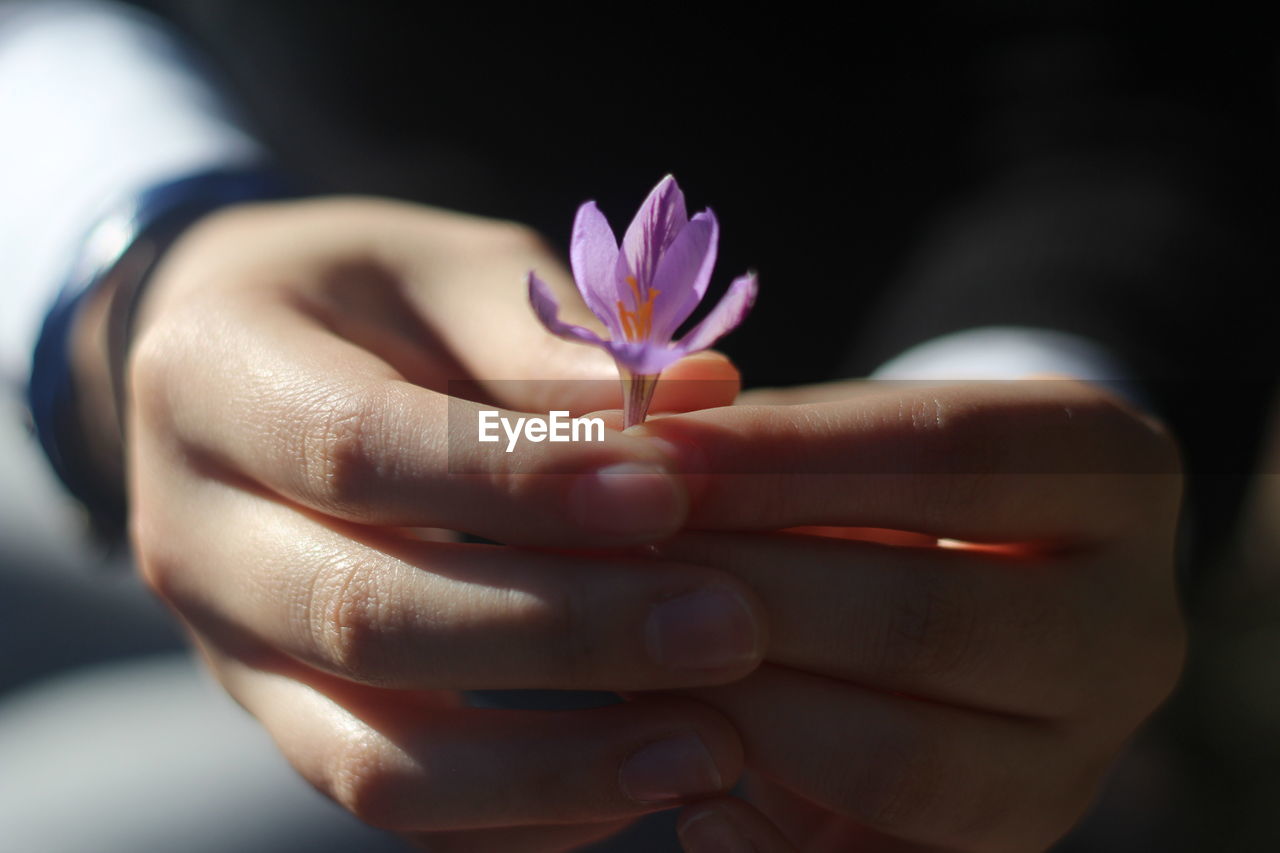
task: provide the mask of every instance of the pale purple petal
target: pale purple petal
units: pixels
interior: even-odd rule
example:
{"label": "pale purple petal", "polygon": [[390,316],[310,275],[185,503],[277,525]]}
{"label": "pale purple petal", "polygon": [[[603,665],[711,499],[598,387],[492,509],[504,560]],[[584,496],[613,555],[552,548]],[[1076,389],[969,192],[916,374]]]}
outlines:
{"label": "pale purple petal", "polygon": [[[720,303],[677,344],[670,339],[704,298],[717,256],[718,222],[709,209],[689,220],[682,191],[670,175],[653,188],[628,228],[620,247],[609,225],[593,201],[581,205],[575,219],[570,257],[576,283],[586,304],[608,329],[608,340],[590,329],[561,321],[557,302],[550,288],[531,271],[527,279],[531,304],[544,327],[559,337],[600,347],[610,353],[623,373],[655,377],[682,357],[708,348],[743,319],[756,297],[757,283],[754,273],[735,280]],[[626,330],[644,329],[644,340],[626,341]],[[625,330],[621,313],[634,314]]]}
{"label": "pale purple petal", "polygon": [[659,258],[686,225],[688,220],[683,194],[672,175],[667,175],[655,187],[643,203],[622,239],[622,255],[617,268],[619,295],[629,306],[629,289],[625,281],[626,275],[634,275],[643,293],[652,283]]}
{"label": "pale purple petal", "polygon": [[659,262],[652,287],[658,292],[653,304],[652,337],[659,340],[670,340],[678,328],[693,312],[706,292],[715,263],[718,239],[718,223],[713,213],[708,209],[693,217],[672,243]]}
{"label": "pale purple petal", "polygon": [[558,318],[559,306],[548,285],[530,271],[528,275],[528,286],[530,302],[538,318],[551,333],[565,339],[607,348],[607,342],[603,340],[594,332],[584,327],[562,321]]}
{"label": "pale purple petal", "polygon": [[757,276],[753,273],[749,273],[734,280],[725,295],[712,311],[674,346],[684,355],[690,354],[709,348],[722,336],[740,324],[754,302],[757,292]]}
{"label": "pale purple petal", "polygon": [[622,335],[616,309],[617,287],[615,275],[619,254],[617,241],[606,219],[593,200],[580,206],[576,214],[570,246],[570,260],[576,285],[589,309],[604,323],[614,338]]}
{"label": "pale purple petal", "polygon": [[686,354],[683,350],[673,347],[668,343],[609,341],[604,345],[619,366],[637,375],[655,375],[680,359]]}
{"label": "pale purple petal", "polygon": [[617,340],[606,342],[605,346],[620,366],[638,375],[655,375],[682,358],[710,347],[721,337],[739,324],[751,307],[757,294],[757,278],[753,272],[735,279],[717,306],[679,342],[673,344],[665,340],[630,342]]}

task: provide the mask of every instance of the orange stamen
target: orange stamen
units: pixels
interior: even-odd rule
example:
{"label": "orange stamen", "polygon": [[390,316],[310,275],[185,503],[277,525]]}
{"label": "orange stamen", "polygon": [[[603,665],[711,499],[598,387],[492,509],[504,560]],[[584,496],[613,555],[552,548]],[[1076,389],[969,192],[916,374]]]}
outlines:
{"label": "orange stamen", "polygon": [[635,340],[636,338],[631,321],[632,317],[631,312],[626,311],[621,300],[617,300],[617,311],[622,324],[625,338],[629,341]]}
{"label": "orange stamen", "polygon": [[647,288],[647,298],[642,302],[638,282],[634,276],[627,276],[626,281],[631,288],[636,310],[628,311],[624,306],[622,300],[617,300],[617,310],[626,340],[634,342],[647,338],[651,331],[654,300],[661,292],[653,288]]}

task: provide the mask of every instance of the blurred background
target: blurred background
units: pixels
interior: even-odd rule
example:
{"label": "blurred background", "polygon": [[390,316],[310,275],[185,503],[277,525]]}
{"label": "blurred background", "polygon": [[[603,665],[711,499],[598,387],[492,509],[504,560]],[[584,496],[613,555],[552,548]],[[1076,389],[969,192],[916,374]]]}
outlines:
{"label": "blurred background", "polygon": [[[728,12],[645,8],[633,31],[606,38],[570,9],[464,10],[437,4],[156,0],[144,3],[193,45],[253,131],[308,189],[389,195],[532,223],[562,246],[575,205],[594,196],[617,222],[661,173],[676,172],[697,208],[710,199],[725,225],[722,269],[757,267],[778,283],[729,348],[751,385],[784,384],[865,373],[909,342],[976,324],[1043,321],[1106,340],[1116,337],[1115,315],[1147,332],[1113,344],[1136,371],[1178,381],[1154,402],[1181,430],[1192,467],[1197,543],[1187,583],[1192,652],[1181,688],[1124,755],[1089,819],[1059,847],[1064,851],[1280,851],[1280,498],[1280,443],[1270,439],[1274,367],[1277,124],[1276,43],[1267,24],[1200,3],[1177,9],[1130,3],[985,3],[848,13],[856,19],[825,20],[823,12],[743,4]],[[393,841],[359,827],[296,780],[264,736],[189,661],[174,622],[132,577],[126,549],[92,540],[83,513],[61,492],[30,434],[16,379],[0,409],[0,816],[23,814],[22,828],[93,823],[163,802],[136,840],[135,852],[398,849]],[[47,853],[99,847],[46,847],[0,823],[0,848]],[[1179,310],[1184,298],[1217,288],[1203,312]],[[1106,304],[1116,310],[1082,315],[1080,304]]]}

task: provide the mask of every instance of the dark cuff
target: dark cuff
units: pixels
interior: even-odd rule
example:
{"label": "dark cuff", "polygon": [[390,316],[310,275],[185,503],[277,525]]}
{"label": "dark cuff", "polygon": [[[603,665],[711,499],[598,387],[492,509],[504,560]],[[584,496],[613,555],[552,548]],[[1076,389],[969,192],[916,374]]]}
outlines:
{"label": "dark cuff", "polygon": [[33,354],[28,400],[36,433],[55,471],[70,493],[87,509],[96,532],[114,539],[124,532],[127,506],[123,492],[102,483],[89,465],[83,436],[78,434],[69,338],[79,309],[89,296],[108,282],[114,285],[107,334],[111,379],[118,403],[122,402],[123,373],[135,312],[151,272],[166,250],[188,226],[209,213],[237,203],[284,198],[298,195],[290,182],[273,169],[257,166],[206,171],[154,185],[124,202],[97,223],[82,244],[82,248],[45,319]]}

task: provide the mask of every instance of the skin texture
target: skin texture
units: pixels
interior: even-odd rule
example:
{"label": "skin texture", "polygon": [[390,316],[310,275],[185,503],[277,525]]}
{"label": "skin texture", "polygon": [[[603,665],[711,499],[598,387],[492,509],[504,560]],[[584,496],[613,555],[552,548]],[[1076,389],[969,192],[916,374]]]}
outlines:
{"label": "skin texture", "polygon": [[[1158,426],[1093,387],[1068,381],[897,387],[848,383],[746,395],[733,407],[738,376],[724,357],[706,353],[673,366],[661,386],[653,410],[676,412],[597,444],[522,444],[512,453],[449,459],[450,421],[449,379],[473,376],[486,403],[515,411],[616,409],[618,401],[615,376],[607,355],[550,337],[535,320],[522,291],[525,272],[536,267],[556,290],[568,320],[593,324],[556,257],[521,227],[369,198],[239,207],[203,220],[170,252],[148,291],[128,366],[125,454],[133,539],[143,577],[177,611],[219,681],[263,724],[302,776],[361,818],[434,850],[565,850],[612,834],[648,810],[684,805],[679,834],[687,850],[882,850],[1031,851],[1045,848],[1076,820],[1123,741],[1172,688],[1184,644],[1173,584],[1173,533],[1180,493],[1176,449]],[[629,702],[589,711],[513,712],[464,707],[458,691],[476,688],[615,689]],[[645,473],[599,479],[593,472],[621,463]],[[463,531],[510,546],[461,544],[450,531]],[[751,803],[725,795],[746,772]],[[110,424],[112,412],[91,410],[85,421]],[[490,377],[551,381],[486,385]]]}

